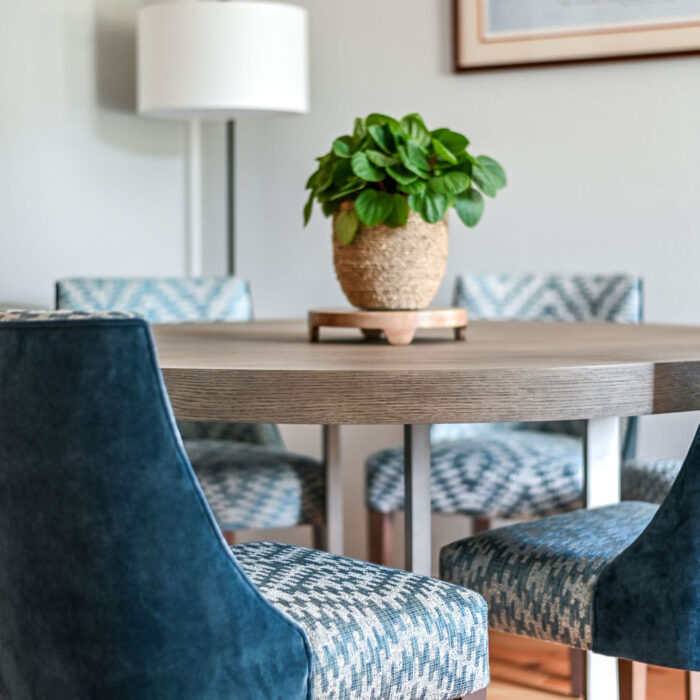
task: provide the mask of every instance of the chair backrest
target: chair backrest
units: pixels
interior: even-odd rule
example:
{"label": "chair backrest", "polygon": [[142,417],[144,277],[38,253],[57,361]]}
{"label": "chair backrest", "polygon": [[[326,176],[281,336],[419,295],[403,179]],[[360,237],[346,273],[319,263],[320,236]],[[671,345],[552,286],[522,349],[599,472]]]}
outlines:
{"label": "chair backrest", "polygon": [[117,314],[0,313],[0,571],[0,698],[92,699],[97,698],[224,700],[248,697],[278,697],[281,687],[293,699],[309,697],[310,651],[303,629],[266,601],[244,573],[223,540],[182,447],[162,381],[146,321]]}
{"label": "chair backrest", "polygon": [[593,649],[597,651],[644,662],[688,670],[700,671],[700,429],[698,429],[685,461],[672,487],[648,526],[630,546],[605,567],[596,584]]}
{"label": "chair backrest", "polygon": [[[209,278],[80,278],[60,280],[56,284],[56,308],[89,311],[118,311],[136,313],[151,323],[162,323],[204,321],[247,321],[253,318],[252,299],[248,282],[234,277]],[[178,425],[184,439],[224,439],[283,448],[283,442],[277,426],[266,424],[248,424],[180,421]]]}
{"label": "chair backrest", "polygon": [[[622,274],[569,275],[559,274],[486,274],[476,273],[457,276],[453,296],[453,305],[466,308],[471,320],[576,321],[595,321],[625,323],[641,323],[643,315],[643,287],[641,277]],[[584,431],[583,421],[549,421],[526,424],[509,424],[510,428],[522,428],[580,436]],[[479,434],[485,427],[472,425],[435,425],[431,432],[431,440],[453,439]],[[635,419],[622,421],[622,444],[624,457],[633,457],[636,431]]]}

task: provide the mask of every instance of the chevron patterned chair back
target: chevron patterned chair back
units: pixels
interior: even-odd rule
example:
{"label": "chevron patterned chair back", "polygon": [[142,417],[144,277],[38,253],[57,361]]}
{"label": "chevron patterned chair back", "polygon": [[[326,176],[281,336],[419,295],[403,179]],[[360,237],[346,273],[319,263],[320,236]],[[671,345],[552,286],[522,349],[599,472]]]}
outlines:
{"label": "chevron patterned chair back", "polygon": [[[248,321],[253,319],[252,299],[248,282],[234,277],[206,278],[79,278],[60,280],[56,283],[56,308],[96,312],[105,311],[119,311],[139,314],[152,324],[184,322]],[[178,425],[185,440],[209,439],[229,440],[278,447],[284,447],[277,426],[266,424],[246,424],[180,421]]]}
{"label": "chevron patterned chair back", "polygon": [[[643,316],[643,286],[641,277],[623,274],[503,274],[474,273],[457,276],[452,305],[468,309],[470,320],[518,321],[553,321],[557,322],[596,321],[618,323],[641,323]],[[430,437],[435,441],[459,439],[502,429],[503,424],[469,425],[434,425]],[[583,421],[549,421],[506,426],[579,436],[583,434]],[[624,457],[633,457],[636,434],[636,420],[622,420],[622,440]]]}

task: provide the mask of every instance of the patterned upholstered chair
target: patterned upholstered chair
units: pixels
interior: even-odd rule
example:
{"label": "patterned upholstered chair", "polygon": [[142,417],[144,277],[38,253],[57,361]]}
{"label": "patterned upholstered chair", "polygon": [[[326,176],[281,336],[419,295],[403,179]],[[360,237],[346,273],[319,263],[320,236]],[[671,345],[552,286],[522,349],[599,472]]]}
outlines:
{"label": "patterned upholstered chair", "polygon": [[481,596],[443,582],[320,552],[278,544],[260,543],[227,547],[194,474],[176,428],[146,322],[120,313],[18,312],[0,314],[0,618],[0,696],[15,699],[86,700],[99,697],[117,700],[358,699],[396,697],[446,699],[481,691],[488,682],[486,607]]}
{"label": "patterned upholstered chair", "polygon": [[[557,421],[544,423],[458,425],[435,425],[431,427],[432,506],[435,513],[469,515],[475,518],[475,530],[488,529],[490,517],[517,518],[540,517],[582,507],[583,480],[582,421]],[[642,320],[642,286],[640,278],[623,275],[508,275],[472,274],[459,277],[455,286],[454,305],[468,308],[471,319],[576,321],[581,320],[638,323]],[[390,448],[375,453],[367,459],[366,499],[370,514],[370,560],[388,564],[391,550],[392,514],[404,508],[403,448]],[[671,462],[637,460],[623,467],[622,498],[648,493],[664,497],[660,484],[672,482],[678,467]],[[622,422],[623,456],[631,459],[634,453],[636,422],[634,418]]]}
{"label": "patterned upholstered chair", "polygon": [[662,506],[632,501],[610,506],[556,515],[536,521],[493,529],[442,548],[440,567],[442,579],[479,591],[488,601],[490,626],[496,629],[563,644],[629,660],[695,671],[700,671],[700,430],[698,430],[684,464]]}
{"label": "patterned upholstered chair", "polygon": [[[229,543],[234,543],[234,531],[244,529],[283,528],[306,524],[313,525],[315,547],[324,549],[325,495],[325,475],[321,464],[312,458],[286,452],[277,426],[266,424],[246,424],[179,421],[178,425],[189,456],[205,494]],[[69,279],[56,282],[56,308],[61,309],[77,309],[85,311],[102,311],[113,310],[136,313],[152,323],[199,321],[246,321],[253,318],[252,300],[248,283],[240,278],[209,278]]]}

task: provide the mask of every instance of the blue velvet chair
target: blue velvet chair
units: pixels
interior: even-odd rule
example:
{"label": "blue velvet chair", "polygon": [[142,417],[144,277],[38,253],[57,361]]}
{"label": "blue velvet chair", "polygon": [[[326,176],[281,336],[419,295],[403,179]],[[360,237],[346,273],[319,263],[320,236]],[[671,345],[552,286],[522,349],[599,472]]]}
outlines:
{"label": "blue velvet chair", "polygon": [[[205,494],[229,543],[234,544],[234,531],[244,529],[284,528],[308,524],[313,527],[314,546],[323,550],[325,530],[325,473],[318,460],[285,451],[279,430],[273,425],[179,421],[178,425],[189,456]],[[85,311],[119,311],[136,313],[152,323],[236,321],[249,321],[254,316],[249,284],[237,277],[209,278],[68,279],[56,282],[56,308],[61,309],[77,309]]]}
{"label": "blue velvet chair", "polygon": [[16,700],[219,700],[416,698],[447,699],[479,691],[488,683],[486,608],[481,596],[444,582],[307,549],[266,542],[227,547],[187,458],[168,401],[146,321],[121,313],[0,312],[0,656],[0,697]]}
{"label": "blue velvet chair", "polygon": [[[556,421],[543,423],[457,425],[435,425],[431,427],[432,507],[435,513],[474,516],[476,530],[488,529],[490,518],[519,518],[540,517],[583,507],[583,421]],[[625,275],[517,275],[471,274],[457,277],[453,302],[455,306],[467,307],[471,320],[592,321],[639,323],[642,319],[642,283],[639,278]],[[370,514],[370,560],[388,565],[391,550],[392,514],[404,506],[403,448],[397,447],[374,452],[367,460],[366,500]],[[671,462],[635,460],[632,464],[623,464],[622,499],[646,494],[664,497],[659,484],[672,482],[679,467]],[[635,445],[636,419],[622,420],[623,457],[632,459]]]}
{"label": "blue velvet chair", "polygon": [[441,578],[478,591],[488,600],[490,627],[634,661],[696,671],[700,668],[700,429],[672,487],[661,506],[632,501],[595,509],[577,511],[488,531],[446,546],[441,550]]}

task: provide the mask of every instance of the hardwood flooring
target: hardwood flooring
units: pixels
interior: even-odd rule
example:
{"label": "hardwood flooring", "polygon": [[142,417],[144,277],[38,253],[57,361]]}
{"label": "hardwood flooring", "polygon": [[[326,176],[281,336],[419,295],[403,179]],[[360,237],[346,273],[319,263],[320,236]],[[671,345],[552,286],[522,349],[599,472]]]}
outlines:
{"label": "hardwood flooring", "polygon": [[[569,697],[569,656],[565,647],[491,631],[491,671],[492,681],[488,691],[488,700],[557,700]],[[647,700],[681,700],[685,698],[683,672],[657,667],[649,667]]]}

